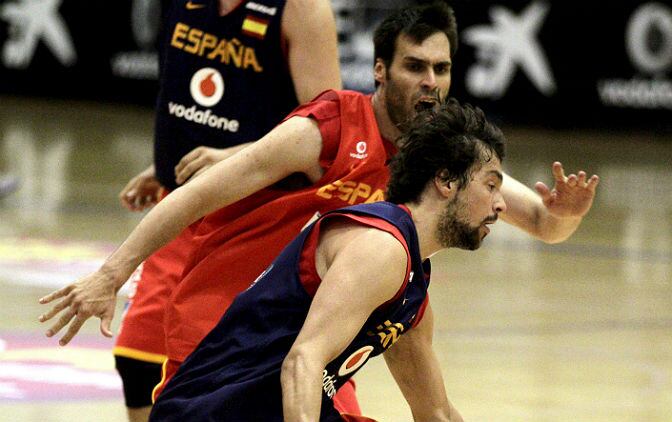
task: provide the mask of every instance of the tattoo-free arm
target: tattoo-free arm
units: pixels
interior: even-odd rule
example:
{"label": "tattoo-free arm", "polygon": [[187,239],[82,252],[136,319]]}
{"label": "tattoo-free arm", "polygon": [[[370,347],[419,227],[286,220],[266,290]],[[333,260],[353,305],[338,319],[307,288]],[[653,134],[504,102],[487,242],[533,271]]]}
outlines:
{"label": "tattoo-free arm", "polygon": [[286,4],[282,22],[283,32],[288,44],[288,59],[290,71],[299,103],[304,103],[310,101],[323,91],[329,89],[341,89],[342,85],[340,74],[336,27],[329,0],[289,0]]}
{"label": "tattoo-free arm", "polygon": [[75,318],[60,342],[63,346],[68,343],[90,316],[98,316],[101,320],[101,333],[111,337],[109,326],[113,316],[117,292],[137,266],[152,253],[171,240],[190,224],[205,215],[248,196],[295,172],[305,173],[311,180],[316,181],[322,172],[319,162],[321,147],[321,135],[316,122],[309,118],[293,117],[280,125],[257,142],[233,156],[216,164],[190,183],[175,190],[150,211],[124,242],[105,262],[99,270],[71,284],[40,299],[43,304],[62,298],[52,309],[39,318],[42,323],[60,313],[60,318],[46,333],[50,338]]}
{"label": "tattoo-free arm", "polygon": [[383,355],[390,370],[402,393],[408,402],[415,422],[430,421],[462,422],[462,418],[447,398],[440,367],[432,346],[433,330],[433,313],[430,305],[428,305],[423,318],[417,326],[404,335],[389,349]]}
{"label": "tattoo-free arm", "polygon": [[294,344],[283,362],[281,376],[284,418],[286,422],[315,421],[319,419],[321,403],[323,371],[326,365],[343,351],[359,331],[374,309],[393,297],[402,284],[406,271],[407,255],[400,243],[390,234],[374,229],[349,224],[343,227],[332,227],[327,234],[323,234],[318,251],[326,256],[326,272],[316,293],[305,322]]}

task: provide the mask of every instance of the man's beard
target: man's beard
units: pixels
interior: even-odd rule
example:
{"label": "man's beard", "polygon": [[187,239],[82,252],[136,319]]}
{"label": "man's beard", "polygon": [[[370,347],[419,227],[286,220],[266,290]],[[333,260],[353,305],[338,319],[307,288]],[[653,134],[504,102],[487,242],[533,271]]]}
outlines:
{"label": "man's beard", "polygon": [[468,214],[466,210],[466,204],[459,200],[457,195],[446,207],[440,217],[437,229],[437,236],[441,246],[445,248],[456,247],[461,249],[472,250],[478,249],[482,243],[482,239],[480,233],[480,225],[476,227],[470,226],[465,220]]}
{"label": "man's beard", "polygon": [[[415,115],[420,111],[436,107],[440,102],[440,96],[438,88],[414,94],[405,92],[404,88],[400,87],[391,75],[391,71],[388,67],[387,72],[387,84],[385,96],[385,105],[389,117],[392,123],[402,132],[406,131]],[[418,102],[421,96],[432,97],[434,101],[422,102]]]}
{"label": "man's beard", "polygon": [[388,79],[388,84],[385,97],[385,104],[388,115],[391,121],[401,132],[405,132],[408,128],[411,120],[415,113],[407,104],[408,102],[408,98],[392,79]]}

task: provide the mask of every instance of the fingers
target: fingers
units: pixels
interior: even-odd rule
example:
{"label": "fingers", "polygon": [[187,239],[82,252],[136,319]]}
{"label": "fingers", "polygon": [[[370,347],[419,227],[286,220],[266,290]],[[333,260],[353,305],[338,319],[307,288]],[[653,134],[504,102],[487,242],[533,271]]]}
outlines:
{"label": "fingers", "polygon": [[74,287],[74,285],[70,285],[51,293],[50,294],[39,299],[39,303],[42,304],[46,304],[54,300],[55,299],[68,295],[70,292]]}
{"label": "fingers", "polygon": [[100,326],[100,330],[103,335],[107,337],[113,337],[113,334],[110,328],[113,316],[114,315],[110,315],[106,314],[101,320]]}
{"label": "fingers", "polygon": [[50,311],[46,313],[41,315],[38,319],[41,323],[49,320],[61,311],[69,306],[72,302],[72,298],[68,298],[56,304]]}
{"label": "fingers", "polygon": [[158,198],[154,195],[139,195],[135,197],[133,202],[133,206],[132,210],[137,211],[141,211],[156,204]]}
{"label": "fingers", "polygon": [[535,185],[535,189],[539,194],[541,197],[543,203],[547,206],[554,200],[554,194],[547,185],[546,185],[542,182],[537,182]]}
{"label": "fingers", "polygon": [[598,185],[600,180],[598,175],[592,175],[587,184],[587,189],[593,193],[595,193],[597,185]]}
{"label": "fingers", "polygon": [[136,176],[129,181],[119,194],[119,198],[122,205],[126,208],[130,210],[134,210],[133,207],[133,203],[134,199],[137,194],[138,186],[138,177]]}
{"label": "fingers", "polygon": [[587,180],[587,174],[583,171],[579,171],[578,175],[572,174],[568,176],[566,181],[566,185],[572,188],[577,187],[583,189],[587,189],[594,193],[599,182],[599,177],[596,175],[591,176],[591,178]]}
{"label": "fingers", "polygon": [[51,337],[60,331],[63,327],[67,325],[76,314],[75,310],[71,308],[63,314],[61,316],[56,323],[51,326],[46,332],[45,334],[47,337]]}
{"label": "fingers", "polygon": [[205,148],[201,147],[198,147],[193,150],[184,156],[175,167],[175,172],[176,176],[184,171],[185,167],[195,160],[200,157]]}
{"label": "fingers", "polygon": [[546,198],[550,197],[550,189],[542,182],[537,182],[535,185],[535,189],[539,194],[542,198],[542,200]]}
{"label": "fingers", "polygon": [[184,183],[192,177],[193,177],[194,173],[198,172],[200,168],[204,165],[203,161],[199,158],[191,162],[184,166],[180,172],[176,173],[176,182],[179,186]]}
{"label": "fingers", "polygon": [[72,338],[76,335],[83,325],[87,318],[88,317],[83,317],[79,315],[76,315],[75,319],[70,325],[66,333],[59,341],[59,345],[64,346],[68,344]]}
{"label": "fingers", "polygon": [[566,179],[563,167],[561,163],[557,161],[553,163],[552,168],[552,173],[556,182],[560,183],[564,183]]}
{"label": "fingers", "polygon": [[571,173],[569,176],[565,176],[564,169],[560,162],[554,162],[552,168],[552,172],[557,185],[565,184],[571,187],[585,188],[594,193],[599,181],[599,177],[596,175],[591,176],[590,179],[587,179],[587,174],[584,170],[579,171],[577,175]]}

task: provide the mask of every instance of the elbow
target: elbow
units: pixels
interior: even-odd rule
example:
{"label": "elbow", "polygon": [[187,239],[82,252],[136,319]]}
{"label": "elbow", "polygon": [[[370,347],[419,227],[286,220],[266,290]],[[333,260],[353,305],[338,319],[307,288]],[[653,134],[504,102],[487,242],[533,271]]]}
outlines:
{"label": "elbow", "polygon": [[300,349],[292,348],[283,361],[281,367],[281,383],[284,388],[293,384],[295,380],[299,380],[309,370],[311,358],[304,350]]}
{"label": "elbow", "polygon": [[283,361],[281,367],[281,382],[283,389],[287,387],[290,384],[292,379],[295,379],[297,373],[300,372],[298,369],[301,358],[297,353],[290,352]]}

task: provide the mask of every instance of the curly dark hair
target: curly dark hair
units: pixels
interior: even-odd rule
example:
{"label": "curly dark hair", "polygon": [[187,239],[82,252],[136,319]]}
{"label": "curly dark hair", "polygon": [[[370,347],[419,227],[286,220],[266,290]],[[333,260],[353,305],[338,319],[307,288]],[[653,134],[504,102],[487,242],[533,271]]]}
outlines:
{"label": "curly dark hair", "polygon": [[380,58],[387,68],[391,65],[395,52],[396,42],[400,34],[408,35],[415,43],[421,43],[436,32],[443,32],[448,38],[450,45],[450,56],[453,57],[457,49],[458,43],[457,23],[452,8],[443,2],[436,1],[431,4],[400,9],[387,17],[376,28],[374,34],[374,60]]}
{"label": "curly dark hair", "polygon": [[426,185],[437,176],[446,182],[458,182],[458,189],[465,188],[473,171],[479,168],[479,163],[489,161],[494,153],[501,162],[505,153],[505,137],[499,128],[487,120],[482,110],[467,104],[461,105],[455,98],[449,98],[436,109],[421,112],[413,120],[409,128],[399,139],[400,149],[390,165],[391,176],[387,188],[386,200],[395,203],[418,202]]}

